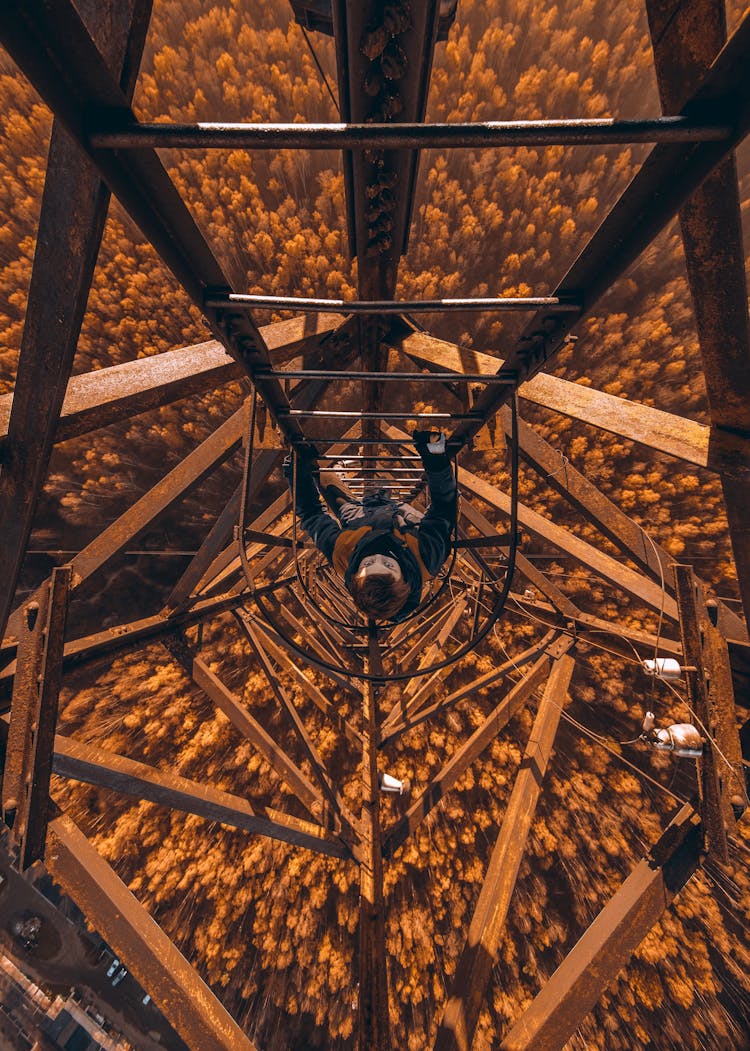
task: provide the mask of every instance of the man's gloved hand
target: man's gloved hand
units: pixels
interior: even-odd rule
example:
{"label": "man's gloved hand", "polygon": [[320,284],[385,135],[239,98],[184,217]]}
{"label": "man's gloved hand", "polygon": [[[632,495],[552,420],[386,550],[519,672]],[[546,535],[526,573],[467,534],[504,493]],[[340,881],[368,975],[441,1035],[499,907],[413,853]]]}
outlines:
{"label": "man's gloved hand", "polygon": [[422,459],[425,468],[443,466],[445,462],[446,446],[446,436],[444,432],[435,430],[414,430],[412,437],[414,445]]}
{"label": "man's gloved hand", "polygon": [[283,465],[284,472],[287,477],[291,477],[292,473],[293,458],[296,453],[298,471],[315,475],[319,475],[319,468],[317,462],[319,452],[316,446],[311,442],[306,441],[295,445],[292,451],[284,458]]}

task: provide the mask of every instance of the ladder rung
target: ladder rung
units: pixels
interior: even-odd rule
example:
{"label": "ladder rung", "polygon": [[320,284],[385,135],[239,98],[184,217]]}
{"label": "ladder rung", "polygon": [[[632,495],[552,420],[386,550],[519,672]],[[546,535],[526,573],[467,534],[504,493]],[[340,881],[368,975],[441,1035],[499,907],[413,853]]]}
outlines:
{"label": "ladder rung", "polygon": [[433,300],[361,300],[351,301],[305,297],[270,296],[236,293],[208,293],[204,300],[204,306],[224,310],[285,309],[303,312],[328,312],[371,315],[413,313],[427,313],[470,310],[499,312],[549,310],[555,313],[568,312],[580,313],[582,309],[580,303],[554,296],[532,297],[490,297],[448,298]]}
{"label": "ladder rung", "polygon": [[[397,446],[412,445],[411,439],[365,438],[360,437],[352,439],[345,444],[363,446]],[[295,446],[299,444],[307,444],[310,440],[317,444],[342,444],[344,440],[341,435],[331,437],[323,436],[306,437],[292,440],[291,444]],[[343,458],[346,454],[342,454],[334,458],[339,459]]]}
{"label": "ladder rung", "polygon": [[[482,413],[457,413],[453,414],[448,412],[438,413],[387,413],[348,411],[343,410],[283,409],[279,408],[275,411],[278,417],[334,419],[345,418],[368,420],[415,420],[419,419],[432,420],[453,420],[458,421],[483,419]],[[351,444],[357,444],[358,440],[354,440]]]}
{"label": "ladder rung", "polygon": [[[401,456],[383,456],[360,454],[347,454],[338,455],[330,454],[325,454],[316,458],[320,460],[340,461],[342,460],[372,461],[380,463],[387,462],[421,461],[421,456],[410,454],[405,454]],[[353,444],[358,444],[356,439]]]}
{"label": "ladder rung", "polygon": [[329,379],[334,380],[339,379],[348,381],[361,380],[372,382],[470,382],[515,386],[519,380],[516,372],[489,374],[448,372],[428,373],[365,372],[332,370],[279,370],[260,368],[254,371],[253,376],[258,379]]}

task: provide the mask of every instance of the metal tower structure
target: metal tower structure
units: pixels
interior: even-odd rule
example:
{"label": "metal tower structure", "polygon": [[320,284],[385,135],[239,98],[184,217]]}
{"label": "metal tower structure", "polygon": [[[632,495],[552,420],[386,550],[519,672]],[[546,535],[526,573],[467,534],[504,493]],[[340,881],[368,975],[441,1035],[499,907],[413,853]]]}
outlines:
{"label": "metal tower structure", "polygon": [[[511,663],[525,672],[396,822],[383,827],[377,756],[404,732],[507,674],[503,665],[437,702],[438,653],[456,654],[486,622],[481,599],[496,590],[481,552],[506,552],[513,542],[470,504],[475,497],[507,517],[512,497],[457,464],[463,504],[452,587],[416,625],[346,627],[352,608],[311,548],[290,540],[289,497],[281,497],[236,532],[244,492],[237,490],[159,612],[81,639],[66,636],[66,612],[78,589],[243,444],[253,445],[244,498],[257,496],[284,453],[313,438],[326,458],[349,460],[353,486],[363,493],[377,470],[398,493],[419,492],[407,422],[444,429],[463,447],[489,422],[505,433],[508,444],[639,569],[635,570],[521,504],[518,527],[578,561],[666,619],[659,652],[681,661],[690,703],[708,732],[695,805],[685,805],[501,1041],[505,1050],[561,1048],[707,854],[721,864],[745,793],[733,684],[747,658],[750,611],[750,343],[737,176],[733,154],[750,121],[750,16],[726,39],[723,4],[714,0],[646,0],[663,113],[648,120],[550,120],[437,125],[424,122],[434,47],[454,19],[457,5],[434,0],[409,5],[292,0],[298,21],[335,37],[341,124],[331,125],[142,124],[130,106],[150,17],[150,0],[19,0],[0,9],[0,39],[55,116],[17,384],[2,424],[0,618],[3,634],[0,680],[8,698],[2,799],[7,847],[19,872],[41,861],[153,997],[180,1036],[195,1051],[237,1051],[254,1046],[185,959],[48,792],[53,772],[360,865],[360,1049],[391,1049],[382,875],[389,858],[537,690],[541,693],[528,745],[492,855],[434,1045],[438,1050],[470,1049],[581,641],[610,631],[609,645],[652,655],[655,636],[585,614],[544,574],[519,552],[512,587],[523,579],[540,597],[522,600],[548,622],[549,634]],[[553,292],[543,297],[395,302],[396,276],[407,241],[421,148],[653,143],[646,162]],[[233,285],[167,174],[157,151],[163,147],[342,150],[349,240],[358,261],[358,299],[353,302],[245,295]],[[56,733],[58,697],[65,667],[161,638],[199,686],[268,762],[308,813],[304,820]],[[19,574],[54,443],[245,376],[258,400],[255,427],[241,409],[21,605],[13,605]],[[677,214],[680,220],[712,418],[708,426],[553,377],[546,369],[599,299]],[[739,618],[571,465],[560,474],[558,456],[531,425],[511,421],[515,396],[719,474],[746,618]],[[207,320],[216,341],[70,379],[71,368],[111,193],[117,197]],[[297,759],[274,740],[201,656],[200,636],[190,628],[232,610],[296,737]],[[526,311],[529,319],[503,360],[475,352],[469,372],[461,348],[436,338],[413,321],[419,312],[460,310]],[[362,813],[353,815],[281,680],[283,670],[361,754]],[[385,410],[394,380],[416,399],[423,383],[445,385],[445,409],[428,413]],[[357,703],[359,718],[342,721],[311,668]],[[360,406],[320,408],[322,397],[356,380]],[[271,307],[296,311],[294,319],[259,328],[252,310]],[[405,671],[399,703],[383,707],[383,686]]]}

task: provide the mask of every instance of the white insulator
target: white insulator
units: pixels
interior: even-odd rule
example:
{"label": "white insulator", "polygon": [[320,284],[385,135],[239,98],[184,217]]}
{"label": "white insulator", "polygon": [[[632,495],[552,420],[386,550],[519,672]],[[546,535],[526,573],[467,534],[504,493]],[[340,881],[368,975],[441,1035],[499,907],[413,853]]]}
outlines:
{"label": "white insulator", "polygon": [[655,721],[655,717],[653,712],[647,711],[646,715],[643,721],[642,728],[645,733],[649,733],[654,727]]}
{"label": "white insulator", "polygon": [[691,724],[674,724],[657,732],[654,744],[658,750],[670,750],[674,755],[696,758],[701,756],[703,752],[703,740],[697,728]]}
{"label": "white insulator", "polygon": [[382,791],[396,793],[400,795],[404,794],[405,782],[394,777],[386,773],[379,773],[379,784]]}
{"label": "white insulator", "polygon": [[523,591],[523,598],[530,601],[534,600],[536,597],[536,592],[532,589],[528,588]]}
{"label": "white insulator", "polygon": [[642,663],[642,667],[646,674],[657,677],[666,681],[680,679],[682,675],[682,670],[678,661],[673,658],[659,658],[653,659],[645,659]]}

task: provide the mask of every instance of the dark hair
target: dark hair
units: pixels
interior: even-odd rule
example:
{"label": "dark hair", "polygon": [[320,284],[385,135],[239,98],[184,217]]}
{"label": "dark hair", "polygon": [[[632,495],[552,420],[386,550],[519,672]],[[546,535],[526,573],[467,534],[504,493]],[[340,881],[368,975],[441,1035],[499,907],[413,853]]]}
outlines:
{"label": "dark hair", "polygon": [[411,586],[403,579],[395,580],[391,574],[374,574],[361,578],[353,576],[348,587],[354,601],[361,612],[375,619],[389,619],[395,617],[405,604],[411,592]]}

